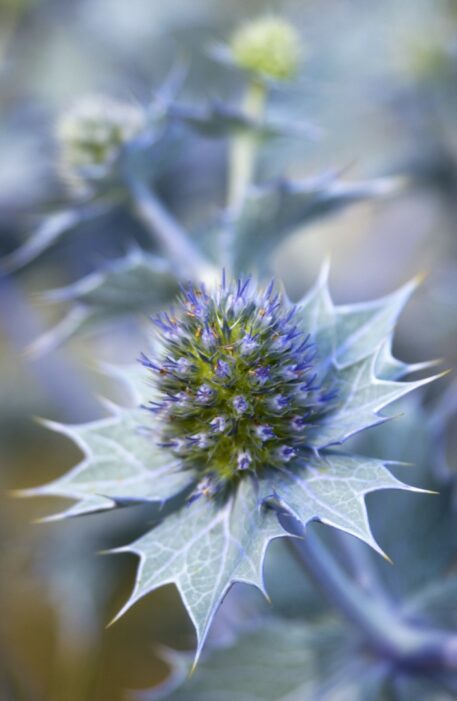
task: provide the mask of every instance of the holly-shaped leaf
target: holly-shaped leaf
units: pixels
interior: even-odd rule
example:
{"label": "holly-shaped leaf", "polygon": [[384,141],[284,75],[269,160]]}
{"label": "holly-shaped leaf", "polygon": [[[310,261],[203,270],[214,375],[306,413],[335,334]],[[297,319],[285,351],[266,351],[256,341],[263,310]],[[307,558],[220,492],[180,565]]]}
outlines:
{"label": "holly-shaped leaf", "polygon": [[319,218],[365,200],[389,196],[396,192],[402,183],[397,179],[378,179],[355,182],[343,182],[335,171],[315,177],[299,181],[283,179],[252,187],[246,194],[239,212],[232,213],[228,226],[232,228],[234,243],[233,248],[234,266],[237,273],[249,271],[254,267],[264,267],[275,247],[298,228],[315,223]]}
{"label": "holly-shaped leaf", "polygon": [[14,272],[28,265],[44,252],[55,244],[64,236],[73,231],[84,222],[89,221],[105,213],[111,205],[101,202],[94,202],[87,204],[83,204],[53,214],[46,218],[21,246],[8,255],[0,259],[0,274],[4,274]]}
{"label": "holly-shaped leaf", "polygon": [[372,652],[368,654],[364,642],[341,622],[323,619],[312,624],[272,618],[240,634],[235,642],[212,650],[193,675],[189,677],[192,655],[166,650],[161,654],[171,667],[170,677],[160,686],[152,690],[135,694],[136,701],[202,701],[206,699],[221,701],[328,701],[382,701],[390,697],[403,701],[423,700],[443,701],[454,698],[457,681],[456,673],[428,675],[422,670],[405,670]]}
{"label": "holly-shaped leaf", "polygon": [[[171,701],[200,701],[212,699],[224,701],[314,701],[318,698],[323,701],[332,701],[336,698],[342,701],[354,701],[361,687],[379,689],[384,679],[374,662],[369,661],[363,664],[353,641],[349,640],[343,626],[337,622],[330,621],[313,625],[273,619],[239,637],[236,643],[212,651],[208,658],[203,660],[198,670],[189,679],[189,671],[192,659],[190,655],[168,651],[162,654],[171,667],[171,676],[164,684],[151,691],[136,694],[137,701],[157,701],[162,698]],[[364,679],[359,678],[363,669]]]}
{"label": "holly-shaped leaf", "polygon": [[150,313],[173,299],[178,289],[178,281],[169,264],[164,260],[137,249],[133,249],[126,257],[112,263],[69,286],[44,293],[43,300],[54,303],[69,302],[73,305],[70,310],[56,326],[46,332],[33,343],[30,350],[34,353],[40,354],[61,345],[78,333],[88,330],[99,324],[128,315]]}
{"label": "holly-shaped leaf", "polygon": [[78,501],[67,509],[44,519],[52,520],[110,509],[116,506],[124,506],[148,501],[162,503],[183,491],[192,484],[192,477],[179,469],[179,464],[156,448],[149,435],[142,428],[145,419],[140,412],[118,408],[113,416],[87,424],[71,426],[50,422],[44,422],[48,427],[69,437],[79,446],[84,455],[83,460],[69,472],[53,482],[32,489],[19,492],[21,496],[57,496]]}

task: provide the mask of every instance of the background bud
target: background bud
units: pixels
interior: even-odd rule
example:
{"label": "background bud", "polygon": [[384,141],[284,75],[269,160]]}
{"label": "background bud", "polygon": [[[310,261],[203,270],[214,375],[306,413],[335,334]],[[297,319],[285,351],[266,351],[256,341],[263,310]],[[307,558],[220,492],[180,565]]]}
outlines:
{"label": "background bud", "polygon": [[81,99],[62,115],[57,125],[57,135],[60,146],[60,159],[63,177],[76,189],[81,189],[86,181],[103,177],[108,173],[119,154],[123,145],[135,136],[143,126],[144,118],[140,109],[131,104],[100,95],[92,95]]}
{"label": "background bud", "polygon": [[242,68],[265,77],[283,80],[291,78],[297,71],[300,55],[300,39],[294,27],[289,23],[275,16],[267,16],[252,21],[241,26],[234,34],[231,41],[231,47],[234,60]]}

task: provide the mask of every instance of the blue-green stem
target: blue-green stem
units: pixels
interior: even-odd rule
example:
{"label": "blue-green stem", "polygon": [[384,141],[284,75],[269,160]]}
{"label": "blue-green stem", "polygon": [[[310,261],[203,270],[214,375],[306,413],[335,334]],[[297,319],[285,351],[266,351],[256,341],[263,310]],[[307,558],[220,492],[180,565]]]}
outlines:
{"label": "blue-green stem", "polygon": [[[229,160],[228,193],[227,202],[229,209],[237,209],[242,202],[246,191],[253,178],[255,167],[257,147],[257,137],[254,131],[248,130],[235,134],[230,145]],[[247,87],[242,106],[242,110],[245,115],[254,121],[260,121],[263,116],[266,98],[266,88],[264,84],[258,81],[252,80]]]}
{"label": "blue-green stem", "polygon": [[373,561],[373,552],[361,541],[341,531],[335,530],[333,535],[345,563],[355,583],[365,591],[372,594],[381,599],[389,601],[387,593],[381,581],[376,567]]}
{"label": "blue-green stem", "polygon": [[327,598],[355,627],[363,636],[368,644],[378,655],[406,669],[423,671],[428,670],[435,672],[457,672],[457,635],[406,621],[402,617],[400,611],[386,601],[366,592],[354,583],[329,553],[320,540],[308,530],[302,539],[290,539],[291,546],[301,562]]}
{"label": "blue-green stem", "polygon": [[134,210],[164,254],[174,265],[180,278],[208,281],[214,276],[214,269],[211,263],[194,244],[185,230],[165,207],[150,188],[142,179],[131,177],[128,184]]}

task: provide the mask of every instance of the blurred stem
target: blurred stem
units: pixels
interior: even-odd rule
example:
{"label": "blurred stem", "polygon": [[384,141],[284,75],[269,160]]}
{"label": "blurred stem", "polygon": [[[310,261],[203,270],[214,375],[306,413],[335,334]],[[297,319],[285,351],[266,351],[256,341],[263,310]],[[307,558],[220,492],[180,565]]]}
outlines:
{"label": "blurred stem", "polygon": [[193,243],[187,233],[164,206],[145,182],[135,177],[130,177],[128,184],[134,210],[136,214],[163,252],[176,267],[180,277],[186,279],[208,280],[214,276],[214,270],[210,262]]}
{"label": "blurred stem", "polygon": [[[245,196],[246,191],[251,183],[254,175],[258,142],[257,135],[250,130],[237,132],[233,137],[229,145],[228,168],[228,181],[227,204],[228,217],[221,229],[220,236],[220,253],[221,263],[230,274],[232,272],[233,264],[233,239],[234,233],[232,217],[239,209]],[[266,86],[259,81],[251,80],[247,87],[241,107],[243,114],[255,121],[259,121],[263,116],[267,94]]]}
{"label": "blurred stem", "polygon": [[302,539],[291,538],[289,541],[294,553],[321,590],[329,600],[362,634],[370,646],[381,656],[402,665],[405,669],[428,670],[435,672],[448,672],[457,670],[457,635],[409,623],[402,619],[399,611],[371,593],[367,593],[353,582],[332,557],[322,543],[308,530]]}
{"label": "blurred stem", "polygon": [[373,554],[367,546],[356,538],[339,531],[335,531],[334,535],[346,563],[352,575],[358,586],[362,587],[366,592],[373,594],[389,603],[389,598],[379,578],[378,573],[372,559]]}
{"label": "blurred stem", "polygon": [[[256,135],[249,131],[237,133],[231,141],[229,155],[228,194],[227,202],[229,209],[237,209],[242,202],[244,195],[252,180],[255,164],[258,140]],[[266,97],[266,86],[261,82],[252,80],[248,86],[242,104],[242,110],[245,115],[256,121],[261,119],[264,112]]]}

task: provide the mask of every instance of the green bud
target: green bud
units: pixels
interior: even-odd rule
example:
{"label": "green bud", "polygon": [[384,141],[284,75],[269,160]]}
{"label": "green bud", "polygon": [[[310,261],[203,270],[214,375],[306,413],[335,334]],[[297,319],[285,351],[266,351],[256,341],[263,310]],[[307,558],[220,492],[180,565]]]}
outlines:
{"label": "green bud", "polygon": [[106,176],[118,156],[123,145],[135,136],[143,126],[144,118],[141,110],[133,105],[101,95],[86,96],[62,115],[57,125],[57,136],[60,146],[60,158],[63,176],[74,186],[79,188],[90,180]]}
{"label": "green bud", "polygon": [[297,71],[300,55],[300,39],[294,27],[289,23],[275,16],[267,16],[252,21],[243,25],[236,31],[231,40],[231,48],[233,57],[236,63],[242,68],[264,77],[282,80],[290,79]]}
{"label": "green bud", "polygon": [[443,39],[418,36],[411,40],[406,48],[404,64],[407,74],[416,80],[423,81],[434,80],[451,76],[453,67],[451,53]]}

